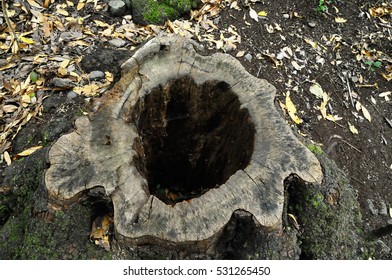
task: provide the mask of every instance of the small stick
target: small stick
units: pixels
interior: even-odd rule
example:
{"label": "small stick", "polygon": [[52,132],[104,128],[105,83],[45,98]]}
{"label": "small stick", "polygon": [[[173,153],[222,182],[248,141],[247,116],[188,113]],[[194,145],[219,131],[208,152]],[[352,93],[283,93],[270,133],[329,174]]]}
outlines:
{"label": "small stick", "polygon": [[5,3],[5,0],[1,0],[2,2],[2,8],[4,17],[6,21],[7,25],[11,32],[14,40],[17,39],[18,41],[18,38],[11,24],[11,22],[8,15]]}
{"label": "small stick", "polygon": [[346,75],[346,81],[349,93],[351,103],[354,108],[354,103],[353,101],[352,94],[348,78]]}

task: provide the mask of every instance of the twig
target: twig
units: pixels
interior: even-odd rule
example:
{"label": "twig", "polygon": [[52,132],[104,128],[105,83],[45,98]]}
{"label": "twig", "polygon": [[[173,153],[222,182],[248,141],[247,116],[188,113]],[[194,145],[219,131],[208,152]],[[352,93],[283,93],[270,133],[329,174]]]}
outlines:
{"label": "twig", "polygon": [[354,107],[354,101],[353,103],[352,93],[349,82],[347,75],[346,77],[346,81],[349,93],[350,100],[353,107]]}
{"label": "twig", "polygon": [[19,40],[19,39],[16,34],[13,28],[10,20],[8,14],[5,3],[5,0],[1,0],[2,2],[2,8],[4,17],[6,21],[6,23],[11,32],[12,35],[14,40]]}

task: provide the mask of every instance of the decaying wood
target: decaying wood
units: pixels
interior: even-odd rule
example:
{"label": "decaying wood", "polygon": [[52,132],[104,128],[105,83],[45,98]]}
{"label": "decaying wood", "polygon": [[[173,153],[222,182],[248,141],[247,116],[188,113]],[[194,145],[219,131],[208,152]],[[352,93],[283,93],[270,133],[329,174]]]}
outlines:
{"label": "decaying wood", "polygon": [[[75,124],[75,131],[60,138],[51,148],[48,155],[50,166],[45,175],[45,181],[51,200],[59,204],[72,201],[85,190],[103,185],[114,206],[114,226],[118,238],[133,244],[149,242],[165,245],[192,244],[207,246],[218,236],[234,212],[239,209],[249,212],[265,228],[278,228],[282,226],[282,215],[284,199],[284,180],[291,174],[296,174],[304,180],[310,182],[321,182],[323,176],[319,162],[307,148],[297,139],[276,110],[274,104],[275,88],[265,80],[255,78],[248,73],[234,57],[219,53],[209,56],[202,56],[197,53],[198,46],[195,42],[176,36],[154,38],[136,52],[123,66],[122,78],[102,100],[100,108],[93,114],[79,118]],[[158,155],[161,151],[150,147],[161,139],[164,143],[172,120],[184,122],[180,128],[185,127],[198,134],[193,138],[184,131],[185,142],[193,141],[195,146],[188,146],[192,151],[185,155],[191,167],[208,177],[211,169],[222,170],[222,175],[215,173],[217,185],[205,187],[201,186],[201,194],[169,204],[151,192],[153,185],[159,180],[151,174],[155,159],[165,161]],[[171,115],[170,107],[174,100],[183,100],[186,104],[185,112]],[[208,170],[200,167],[202,160],[212,162]],[[204,123],[214,123],[208,131]],[[224,114],[225,118],[216,120],[218,114]],[[188,180],[198,177],[189,173]],[[212,178],[203,178],[205,184]],[[170,153],[162,154],[169,157]]]}

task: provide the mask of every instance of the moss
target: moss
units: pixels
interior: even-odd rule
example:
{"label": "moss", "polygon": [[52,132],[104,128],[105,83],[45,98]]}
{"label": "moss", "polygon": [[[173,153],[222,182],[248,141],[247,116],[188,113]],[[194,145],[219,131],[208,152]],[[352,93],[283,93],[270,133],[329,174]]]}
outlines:
{"label": "moss", "polygon": [[146,21],[156,24],[158,24],[163,22],[167,19],[173,19],[178,17],[179,13],[173,8],[164,4],[159,4],[155,2],[149,7],[149,8],[145,13],[144,11],[143,16]]}
{"label": "moss", "polygon": [[[288,186],[289,200],[288,213],[293,213],[297,218],[303,233],[300,236],[302,253],[301,257],[305,259],[360,259],[364,257],[361,251],[364,245],[364,237],[361,228],[362,223],[358,203],[356,199],[354,191],[351,187],[347,178],[343,172],[337,168],[338,167],[323,154],[318,156],[324,172],[324,180],[321,185],[305,183],[298,178]],[[332,203],[326,199],[331,193],[338,194],[336,202]]]}
{"label": "moss", "polygon": [[324,152],[321,148],[321,147],[315,144],[311,143],[310,142],[307,146],[309,150],[313,153],[317,155],[321,155],[325,153]]}
{"label": "moss", "polygon": [[151,0],[144,1],[138,0],[133,0],[132,3],[132,7],[134,19],[138,22],[144,24],[160,24],[164,23],[167,19],[174,20],[187,13],[192,9],[196,8],[200,2],[199,0],[163,0],[159,1]]}

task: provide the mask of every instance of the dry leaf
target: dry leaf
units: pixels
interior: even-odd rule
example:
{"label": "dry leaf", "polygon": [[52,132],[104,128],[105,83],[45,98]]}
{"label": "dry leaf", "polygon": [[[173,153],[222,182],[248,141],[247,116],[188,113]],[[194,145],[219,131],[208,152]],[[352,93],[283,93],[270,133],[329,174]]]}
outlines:
{"label": "dry leaf", "polygon": [[391,99],[389,99],[389,94],[390,96],[392,92],[391,91],[387,91],[387,92],[380,93],[379,96],[380,97],[384,97],[386,102],[387,102]]}
{"label": "dry leaf", "polygon": [[3,106],[3,111],[6,113],[11,113],[15,112],[18,108],[17,106],[9,104]]}
{"label": "dry leaf", "polygon": [[349,128],[351,132],[351,133],[355,134],[359,134],[358,130],[356,129],[354,125],[352,125],[349,121],[348,124]]}
{"label": "dry leaf", "polygon": [[85,5],[86,4],[80,1],[79,2],[77,5],[77,9],[78,11],[84,8]]}
{"label": "dry leaf", "polygon": [[9,154],[6,150],[3,154],[4,159],[6,162],[7,166],[10,166],[11,164],[11,159]]}
{"label": "dry leaf", "polygon": [[323,98],[323,94],[324,92],[320,85],[317,83],[315,83],[310,86],[309,91],[318,98]]}
{"label": "dry leaf", "polygon": [[251,8],[250,7],[249,16],[257,22],[258,22],[258,15],[256,11]]}
{"label": "dry leaf", "polygon": [[239,51],[236,55],[237,58],[243,57],[245,53],[245,51]]}
{"label": "dry leaf", "polygon": [[27,0],[30,5],[34,7],[42,9],[42,6],[37,3],[33,0]]}
{"label": "dry leaf", "polygon": [[296,70],[299,71],[303,68],[304,68],[304,66],[300,66],[296,61],[292,61],[291,63]]}
{"label": "dry leaf", "polygon": [[286,100],[285,105],[291,119],[297,124],[300,124],[304,121],[296,115],[297,111],[295,106],[291,99],[290,98],[290,94],[288,91],[286,94]]}
{"label": "dry leaf", "polygon": [[60,63],[60,67],[63,68],[67,68],[70,62],[70,60],[69,59],[65,59]]}
{"label": "dry leaf", "polygon": [[392,208],[389,208],[389,215],[391,219],[392,217]]}
{"label": "dry leaf", "polygon": [[313,47],[311,48],[317,49],[317,43],[311,40],[312,39],[304,38],[304,41],[310,45]]}
{"label": "dry leaf", "polygon": [[60,67],[57,72],[59,72],[57,73],[61,76],[63,76],[67,75],[67,69]]}
{"label": "dry leaf", "polygon": [[36,147],[32,147],[21,152],[17,154],[17,156],[24,157],[31,155],[31,154],[40,149],[44,147],[42,146],[34,146]]}
{"label": "dry leaf", "polygon": [[57,12],[61,15],[65,16],[69,16],[69,13],[65,10],[59,7],[57,7]]}
{"label": "dry leaf", "polygon": [[340,17],[336,17],[335,20],[335,22],[339,23],[343,23],[347,22],[347,19],[342,18]]}
{"label": "dry leaf", "polygon": [[371,121],[371,116],[367,109],[362,105],[361,104],[361,109],[364,116],[370,123]]}

